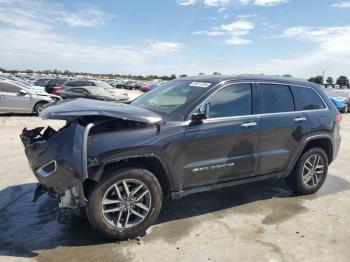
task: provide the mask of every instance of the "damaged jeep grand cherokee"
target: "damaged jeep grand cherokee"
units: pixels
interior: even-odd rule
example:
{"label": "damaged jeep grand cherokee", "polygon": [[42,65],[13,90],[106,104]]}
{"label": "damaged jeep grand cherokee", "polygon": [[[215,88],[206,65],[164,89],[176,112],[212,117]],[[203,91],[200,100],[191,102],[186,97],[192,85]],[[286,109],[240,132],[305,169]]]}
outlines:
{"label": "damaged jeep grand cherokee", "polygon": [[329,164],[335,159],[340,145],[339,124],[342,117],[318,85],[300,80],[288,78],[245,75],[235,76],[203,76],[184,78],[166,83],[134,100],[130,105],[80,99],[61,101],[47,107],[40,115],[45,119],[60,119],[66,121],[66,125],[58,131],[51,128],[24,129],[21,137],[30,166],[40,183],[35,193],[35,199],[45,192],[59,200],[59,206],[65,210],[86,210],[87,216],[93,228],[108,237],[115,239],[127,239],[143,234],[148,227],[155,223],[161,209],[163,198],[177,199],[192,193],[204,191],[271,178],[286,178],[289,185],[300,194],[314,194],[325,181]]}

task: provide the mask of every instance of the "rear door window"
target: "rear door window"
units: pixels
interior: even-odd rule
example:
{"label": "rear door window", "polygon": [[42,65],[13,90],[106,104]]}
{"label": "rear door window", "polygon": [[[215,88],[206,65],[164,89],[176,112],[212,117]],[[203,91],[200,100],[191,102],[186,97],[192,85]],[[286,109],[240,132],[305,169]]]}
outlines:
{"label": "rear door window", "polygon": [[295,110],[294,99],[290,89],[288,85],[268,84],[259,84],[259,113],[263,114],[268,113],[274,113],[291,112]]}
{"label": "rear door window", "polygon": [[316,92],[314,89],[305,87],[299,87],[293,86],[292,88],[295,95],[296,101],[296,109],[297,111],[308,110],[313,110],[324,109],[325,107],[324,103],[320,97]]}

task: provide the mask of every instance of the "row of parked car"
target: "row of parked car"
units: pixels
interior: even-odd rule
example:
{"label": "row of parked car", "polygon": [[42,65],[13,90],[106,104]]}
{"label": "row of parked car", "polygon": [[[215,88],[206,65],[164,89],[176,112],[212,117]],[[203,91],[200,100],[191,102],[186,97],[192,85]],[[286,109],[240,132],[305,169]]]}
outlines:
{"label": "row of parked car", "polygon": [[346,113],[350,112],[350,89],[330,88],[323,88],[324,91],[333,103],[341,113]]}
{"label": "row of parked car", "polygon": [[160,83],[145,82],[120,80],[107,82],[99,80],[63,78],[49,78],[27,79],[20,78],[13,75],[0,76],[0,112],[13,113],[34,113],[39,114],[45,105],[55,100],[81,98],[99,100],[122,103],[128,103],[130,100],[128,93],[120,89],[138,89],[144,92],[148,92],[158,86]]}

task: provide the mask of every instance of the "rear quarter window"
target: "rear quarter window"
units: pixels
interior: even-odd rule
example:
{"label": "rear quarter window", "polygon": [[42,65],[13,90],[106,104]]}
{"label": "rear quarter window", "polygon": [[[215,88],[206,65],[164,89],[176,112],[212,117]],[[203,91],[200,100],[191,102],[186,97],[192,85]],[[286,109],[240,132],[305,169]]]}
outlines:
{"label": "rear quarter window", "polygon": [[324,103],[321,98],[316,91],[312,88],[294,86],[293,85],[292,89],[296,99],[296,109],[297,111],[308,110],[315,110],[322,109],[326,108]]}

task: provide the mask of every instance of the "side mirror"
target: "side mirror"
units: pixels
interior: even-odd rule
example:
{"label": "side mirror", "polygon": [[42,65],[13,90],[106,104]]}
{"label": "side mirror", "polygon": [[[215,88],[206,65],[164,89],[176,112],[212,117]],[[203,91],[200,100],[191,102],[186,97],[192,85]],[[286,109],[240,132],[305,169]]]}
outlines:
{"label": "side mirror", "polygon": [[208,103],[202,103],[199,108],[198,111],[193,114],[192,114],[191,118],[193,122],[198,122],[208,118],[209,116],[209,112],[210,104]]}
{"label": "side mirror", "polygon": [[24,90],[20,89],[22,90],[19,90],[19,94],[24,95],[28,94],[28,92]]}

